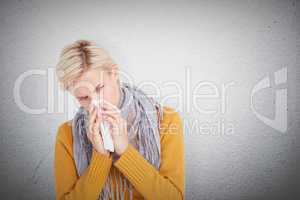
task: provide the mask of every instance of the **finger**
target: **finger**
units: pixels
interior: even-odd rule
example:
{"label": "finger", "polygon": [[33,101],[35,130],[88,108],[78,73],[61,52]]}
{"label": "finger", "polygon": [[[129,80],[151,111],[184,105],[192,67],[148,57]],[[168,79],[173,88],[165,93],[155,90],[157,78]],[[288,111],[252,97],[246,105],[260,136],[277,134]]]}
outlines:
{"label": "finger", "polygon": [[97,136],[98,133],[99,135],[99,130],[94,124],[93,128],[93,132],[92,130],[91,137],[94,142]]}
{"label": "finger", "polygon": [[100,120],[98,119],[95,124],[96,124],[97,128],[94,134],[94,139],[97,140],[102,139],[102,134],[99,128],[100,124]]}
{"label": "finger", "polygon": [[99,118],[98,117],[95,123],[95,129],[93,135],[93,141],[96,143],[100,142],[101,144],[103,140],[102,139],[102,134],[100,130],[99,131],[100,122],[101,122]]}
{"label": "finger", "polygon": [[87,138],[88,136],[89,141],[93,143],[92,136],[91,137],[92,132],[88,131],[87,134]]}
{"label": "finger", "polygon": [[113,118],[118,122],[119,122],[121,117],[120,114],[111,112],[109,111],[102,111],[102,114],[105,116],[109,116]]}
{"label": "finger", "polygon": [[90,110],[88,110],[90,114],[95,107],[91,102],[91,104],[89,104],[88,108]]}
{"label": "finger", "polygon": [[97,112],[97,117],[101,119],[99,120],[102,121],[103,117],[103,111],[99,108]]}
{"label": "finger", "polygon": [[94,128],[94,124],[96,116],[95,109],[91,115],[90,114],[89,123],[89,131],[91,132],[95,131],[93,130]]}
{"label": "finger", "polygon": [[104,100],[102,100],[100,106],[101,104],[101,108],[105,110],[109,111],[113,113],[120,113],[120,112],[119,108],[108,101]]}
{"label": "finger", "polygon": [[91,123],[88,128],[88,133],[90,136],[93,131],[93,125]]}
{"label": "finger", "polygon": [[97,108],[94,108],[92,111],[91,115],[90,113],[90,119],[89,120],[90,124],[93,124],[95,121],[97,112]]}
{"label": "finger", "polygon": [[94,125],[97,129],[99,132],[100,130],[100,123],[103,122],[103,116],[101,115],[98,116],[97,114],[96,119]]}
{"label": "finger", "polygon": [[113,129],[118,127],[118,123],[117,122],[114,118],[109,116],[106,116],[102,119],[107,122],[112,126],[109,128],[113,128]]}
{"label": "finger", "polygon": [[115,135],[119,135],[120,129],[119,125],[114,118],[109,116],[105,116],[103,119],[105,120],[103,121],[106,121],[111,124],[111,127],[110,127],[112,131],[110,131],[111,135],[112,135],[113,139],[115,139]]}
{"label": "finger", "polygon": [[93,133],[94,135],[98,133],[96,132],[99,132],[99,122],[95,121],[95,123],[93,125]]}
{"label": "finger", "polygon": [[103,120],[108,122],[112,124],[113,125],[117,125],[117,122],[115,118],[111,116],[107,115],[106,114],[103,118]]}
{"label": "finger", "polygon": [[93,137],[95,133],[99,131],[99,130],[98,126],[100,126],[95,123],[90,123],[89,128],[90,135],[93,140],[92,136]]}

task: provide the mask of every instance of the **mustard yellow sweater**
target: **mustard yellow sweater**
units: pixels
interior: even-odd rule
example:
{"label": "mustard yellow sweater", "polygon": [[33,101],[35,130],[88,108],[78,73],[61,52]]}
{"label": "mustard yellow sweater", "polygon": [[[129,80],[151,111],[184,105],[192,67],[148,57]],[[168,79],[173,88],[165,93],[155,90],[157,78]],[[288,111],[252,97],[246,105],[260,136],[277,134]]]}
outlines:
{"label": "mustard yellow sweater", "polygon": [[[161,122],[160,131],[161,153],[161,165],[159,171],[152,165],[133,147],[130,143],[124,153],[120,156],[116,162],[112,163],[112,156],[99,153],[93,148],[91,162],[80,178],[77,174],[75,163],[73,158],[71,125],[68,121],[61,124],[58,129],[56,137],[54,166],[55,184],[56,200],[66,199],[79,200],[97,200],[111,168],[117,168],[130,182],[134,186],[133,195],[133,199],[142,199],[142,197],[148,200],[174,200],[185,199],[185,168],[184,151],[183,128],[183,124],[179,114],[172,107],[163,107],[164,116]],[[129,200],[129,192],[125,191],[125,199]]]}

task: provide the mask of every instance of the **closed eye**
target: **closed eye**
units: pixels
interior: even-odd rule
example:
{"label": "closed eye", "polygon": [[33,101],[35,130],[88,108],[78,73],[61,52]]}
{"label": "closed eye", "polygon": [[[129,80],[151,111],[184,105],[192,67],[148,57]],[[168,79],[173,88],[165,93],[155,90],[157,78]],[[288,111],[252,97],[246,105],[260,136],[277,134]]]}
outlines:
{"label": "closed eye", "polygon": [[88,100],[90,98],[88,96],[84,96],[82,97],[78,97],[76,98],[80,101]]}
{"label": "closed eye", "polygon": [[98,86],[97,84],[96,91],[99,92],[104,86],[105,85],[99,84]]}

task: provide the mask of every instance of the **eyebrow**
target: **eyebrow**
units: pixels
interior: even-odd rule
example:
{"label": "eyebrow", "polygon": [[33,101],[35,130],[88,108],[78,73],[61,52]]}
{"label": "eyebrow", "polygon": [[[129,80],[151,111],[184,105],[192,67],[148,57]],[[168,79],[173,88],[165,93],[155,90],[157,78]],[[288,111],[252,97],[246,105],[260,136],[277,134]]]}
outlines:
{"label": "eyebrow", "polygon": [[88,97],[88,95],[85,95],[81,96],[76,96],[76,98],[83,98]]}
{"label": "eyebrow", "polygon": [[105,85],[102,83],[98,83],[100,84],[96,84],[98,85],[94,88],[96,89],[100,86],[101,87]]}
{"label": "eyebrow", "polygon": [[[95,90],[100,86],[101,87],[105,86],[104,85],[103,83],[100,83],[96,85]],[[76,98],[84,98],[89,96],[87,95],[83,95],[79,96],[76,96]]]}

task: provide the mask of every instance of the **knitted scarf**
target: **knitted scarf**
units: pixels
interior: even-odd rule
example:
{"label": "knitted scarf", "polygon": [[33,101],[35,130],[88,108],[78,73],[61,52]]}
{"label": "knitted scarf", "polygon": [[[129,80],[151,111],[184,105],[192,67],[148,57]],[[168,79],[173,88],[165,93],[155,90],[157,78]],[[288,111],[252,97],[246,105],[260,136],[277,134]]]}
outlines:
{"label": "knitted scarf", "polygon": [[[161,155],[160,142],[159,127],[160,120],[163,116],[162,108],[153,98],[149,97],[141,90],[134,86],[132,86],[127,83],[120,83],[120,102],[118,106],[121,112],[122,117],[127,120],[127,127],[129,143],[133,145],[145,159],[157,169],[159,169],[160,163],[160,153]],[[73,151],[76,168],[78,175],[81,176],[84,171],[88,166],[90,162],[92,153],[92,145],[86,135],[87,131],[89,113],[82,107],[80,107],[74,116],[72,124],[73,144]],[[99,196],[99,200],[106,200],[110,198],[113,200],[125,199],[125,192],[128,188],[129,195],[129,199],[133,200],[133,187],[123,174],[122,174],[113,166],[110,171],[107,179]],[[118,157],[115,152],[112,152],[113,163],[118,159]],[[117,186],[113,188],[113,182]]]}

